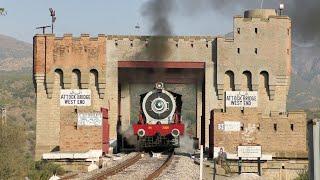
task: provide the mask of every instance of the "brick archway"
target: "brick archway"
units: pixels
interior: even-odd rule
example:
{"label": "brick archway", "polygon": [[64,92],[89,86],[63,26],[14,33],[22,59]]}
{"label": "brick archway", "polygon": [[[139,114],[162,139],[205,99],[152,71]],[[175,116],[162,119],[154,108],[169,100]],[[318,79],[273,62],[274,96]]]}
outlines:
{"label": "brick archway", "polygon": [[[160,81],[170,85],[174,86],[174,84],[184,86],[190,86],[194,87],[195,96],[192,101],[195,105],[194,109],[195,114],[196,122],[192,127],[196,129],[194,136],[195,137],[199,138],[199,143],[205,141],[205,129],[204,118],[204,112],[203,108],[205,107],[204,94],[205,94],[203,86],[204,86],[205,62],[186,62],[168,61],[164,62],[158,61],[118,61],[118,65],[119,99],[118,103],[119,111],[118,110],[119,122],[121,120],[122,130],[128,128],[132,119],[130,119],[131,115],[130,112],[133,107],[131,103],[133,99],[130,99],[135,88],[130,87],[133,84],[152,84]],[[182,96],[187,96],[187,94],[182,94]]]}

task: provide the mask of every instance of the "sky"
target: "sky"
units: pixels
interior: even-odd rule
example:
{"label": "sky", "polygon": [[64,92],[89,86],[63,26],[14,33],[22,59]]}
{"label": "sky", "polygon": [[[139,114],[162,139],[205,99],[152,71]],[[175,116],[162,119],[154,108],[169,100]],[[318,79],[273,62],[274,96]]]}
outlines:
{"label": "sky", "polygon": [[[100,33],[110,35],[114,34],[116,35],[127,34],[148,35],[150,34],[148,21],[141,15],[142,5],[146,0],[66,0],[0,0],[0,7],[6,8],[7,16],[0,16],[0,34],[7,35],[28,42],[32,43],[32,37],[37,33],[41,33],[41,30],[35,30],[39,26],[50,25],[51,21],[49,10],[50,7],[56,10],[56,15],[57,19],[55,25],[55,32],[56,36],[61,36],[65,33],[71,33],[75,36],[85,33],[95,36]],[[212,10],[199,13],[186,12],[180,13],[174,13],[170,19],[173,29],[173,35],[222,35],[232,31],[233,21],[232,17],[236,14],[223,15]],[[139,23],[140,29],[134,28]]]}

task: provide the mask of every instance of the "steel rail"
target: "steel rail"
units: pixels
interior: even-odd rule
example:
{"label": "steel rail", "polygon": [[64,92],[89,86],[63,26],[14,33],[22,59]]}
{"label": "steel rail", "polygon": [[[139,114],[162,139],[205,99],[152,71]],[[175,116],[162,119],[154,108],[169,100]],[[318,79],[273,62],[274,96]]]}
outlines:
{"label": "steel rail", "polygon": [[128,167],[134,164],[140,160],[142,156],[142,153],[138,153],[138,154],[131,158],[117,165],[107,169],[104,171],[98,173],[87,179],[92,180],[101,180],[105,179],[110,176],[114,175],[122,171]]}
{"label": "steel rail", "polygon": [[165,169],[170,165],[174,157],[174,151],[170,152],[170,153],[168,157],[162,165],[152,173],[148,175],[149,176],[144,179],[146,180],[152,180],[158,177],[159,177],[159,176],[164,170]]}

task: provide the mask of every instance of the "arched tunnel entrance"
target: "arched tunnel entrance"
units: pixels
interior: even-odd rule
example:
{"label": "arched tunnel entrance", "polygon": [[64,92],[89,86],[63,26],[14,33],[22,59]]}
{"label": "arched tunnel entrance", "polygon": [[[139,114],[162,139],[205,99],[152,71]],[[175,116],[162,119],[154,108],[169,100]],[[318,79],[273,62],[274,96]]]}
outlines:
{"label": "arched tunnel entrance", "polygon": [[[137,61],[118,61],[118,80],[119,84],[118,93],[119,100],[118,101],[119,112],[118,129],[118,150],[128,147],[126,143],[122,141],[123,137],[127,138],[132,135],[132,124],[137,122],[139,117],[140,103],[140,95],[154,89],[155,82],[163,82],[166,89],[179,94],[182,95],[182,101],[183,101],[181,114],[183,123],[186,125],[185,134],[194,140],[195,144],[203,144],[205,136],[203,115],[204,113],[204,93],[203,89],[204,83],[204,71],[205,63],[201,62],[181,62]],[[134,138],[128,142],[132,144],[135,144]]]}

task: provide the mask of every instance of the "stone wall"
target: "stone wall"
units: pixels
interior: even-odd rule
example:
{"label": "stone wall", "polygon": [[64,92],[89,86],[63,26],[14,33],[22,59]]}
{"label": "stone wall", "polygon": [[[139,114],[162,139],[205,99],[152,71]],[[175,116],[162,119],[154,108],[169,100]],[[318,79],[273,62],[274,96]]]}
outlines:
{"label": "stone wall", "polygon": [[[237,146],[242,145],[261,145],[263,154],[272,154],[273,157],[290,158],[307,158],[306,125],[306,115],[303,111],[297,112],[290,112],[287,114],[272,114],[268,116],[265,116],[256,109],[244,109],[242,113],[240,109],[232,108],[227,108],[226,112],[221,112],[221,110],[213,111],[212,118],[213,116],[213,125],[214,129],[210,130],[214,132],[214,147],[224,147],[226,152],[230,153],[237,154]],[[218,129],[219,124],[223,124],[226,121],[239,121],[241,124],[241,130],[236,132],[229,132]]]}
{"label": "stone wall", "polygon": [[60,151],[63,152],[86,152],[93,149],[101,149],[102,147],[102,128],[100,127],[78,127],[74,125],[70,125],[61,123],[60,140]]}

